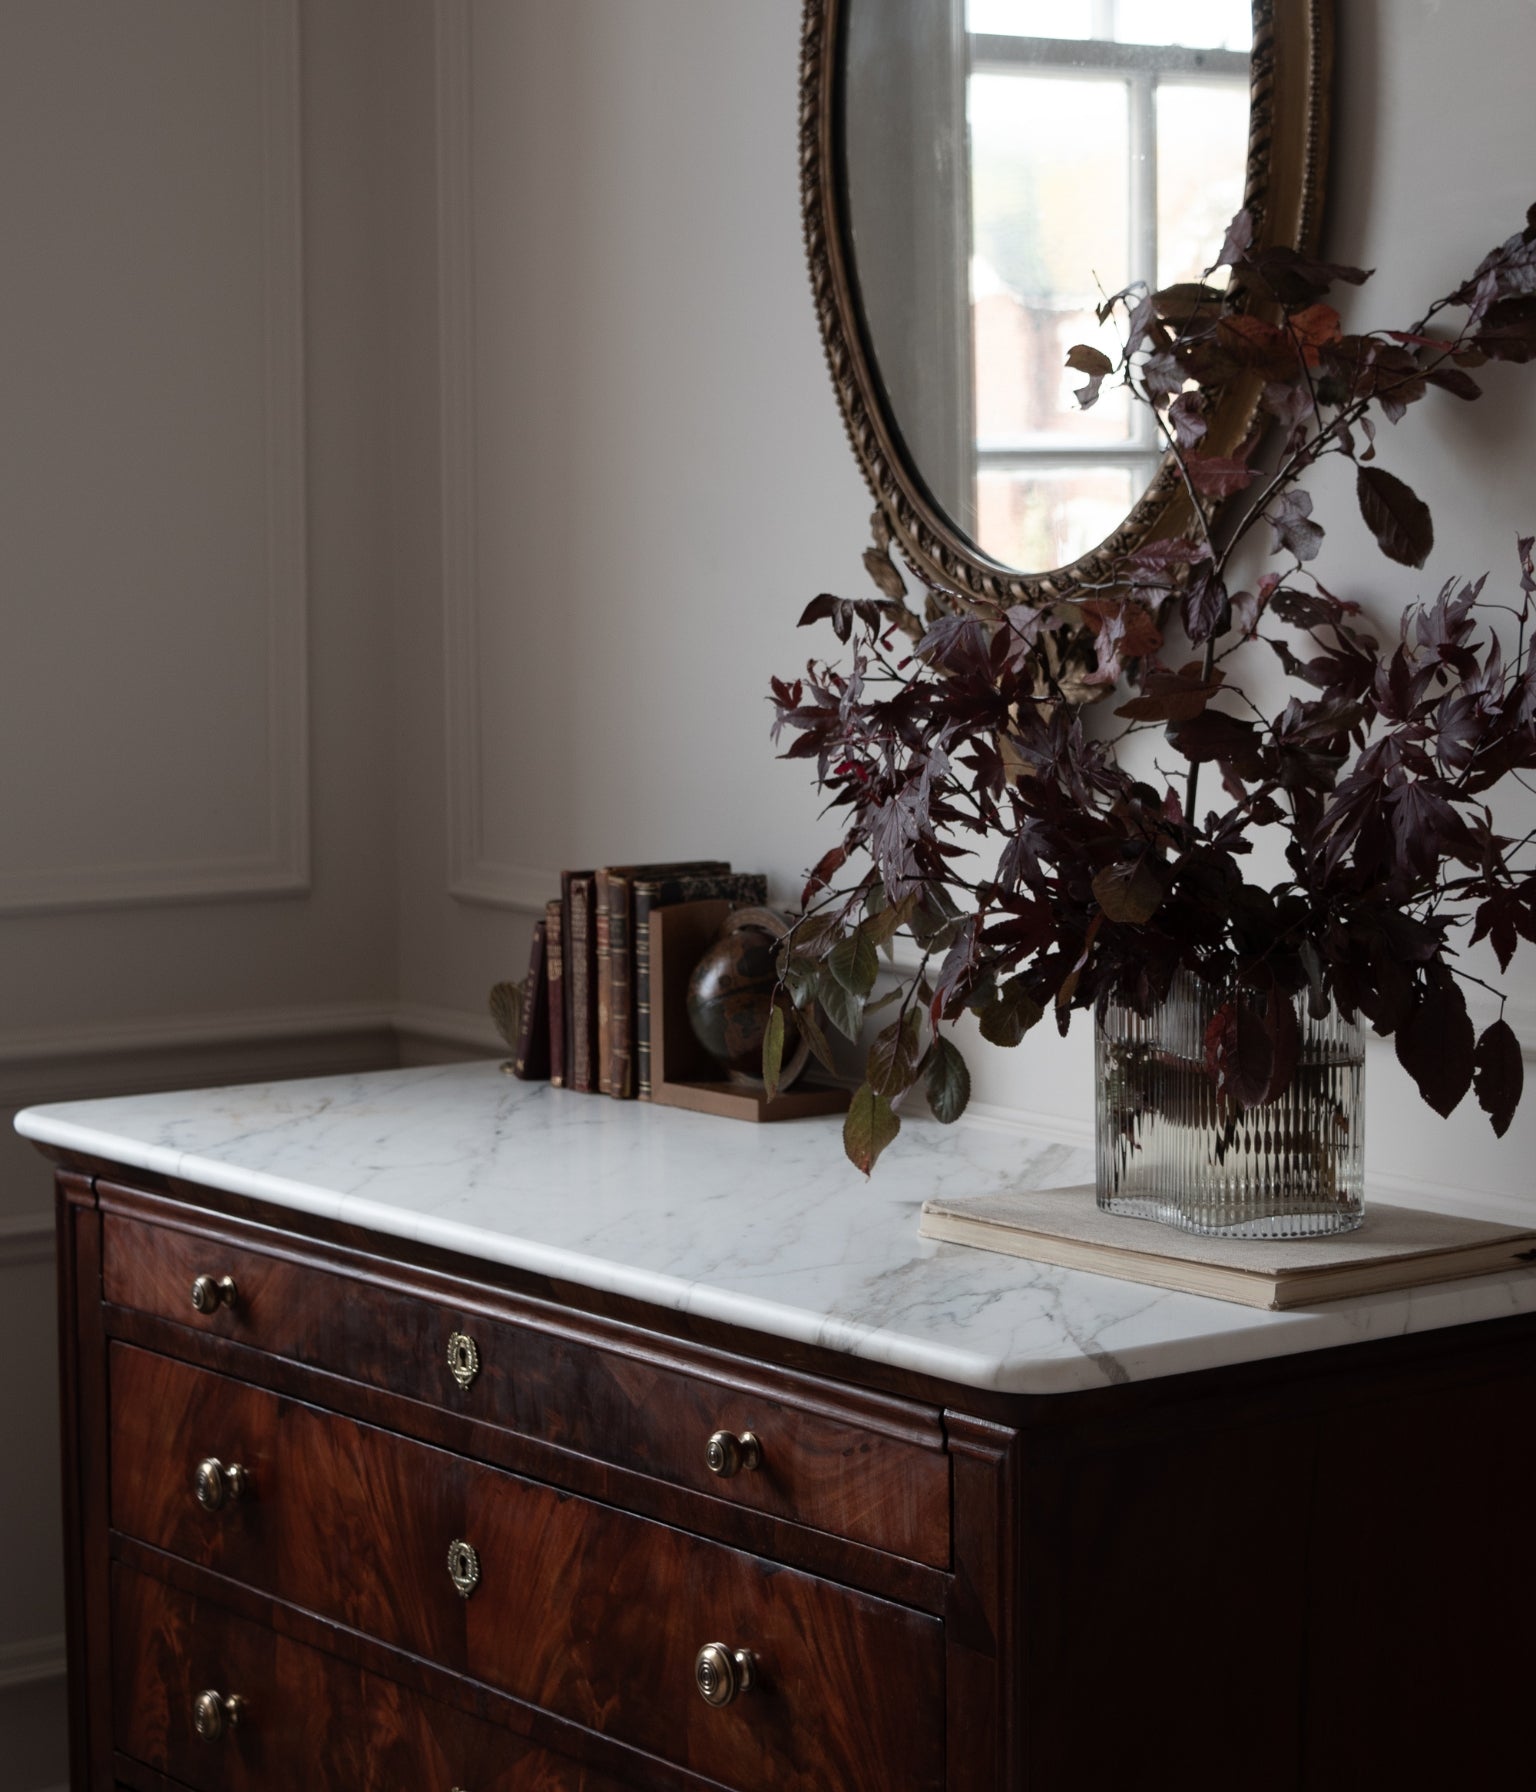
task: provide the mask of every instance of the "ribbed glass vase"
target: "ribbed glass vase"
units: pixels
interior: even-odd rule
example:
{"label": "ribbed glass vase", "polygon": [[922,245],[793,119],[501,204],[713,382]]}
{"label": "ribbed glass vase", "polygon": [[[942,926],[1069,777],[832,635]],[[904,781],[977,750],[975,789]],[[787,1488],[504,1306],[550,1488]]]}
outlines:
{"label": "ribbed glass vase", "polygon": [[1212,1236],[1283,1239],[1326,1235],[1354,1230],[1363,1219],[1364,1042],[1361,1027],[1331,1013],[1322,1021],[1310,1017],[1304,995],[1296,1003],[1301,1046],[1292,1086],[1275,1101],[1244,1111],[1220,1099],[1203,1061],[1206,1030],[1222,996],[1181,969],[1164,1004],[1147,1017],[1111,999],[1101,1000],[1096,1021],[1097,1122],[1097,1196],[1099,1208]]}

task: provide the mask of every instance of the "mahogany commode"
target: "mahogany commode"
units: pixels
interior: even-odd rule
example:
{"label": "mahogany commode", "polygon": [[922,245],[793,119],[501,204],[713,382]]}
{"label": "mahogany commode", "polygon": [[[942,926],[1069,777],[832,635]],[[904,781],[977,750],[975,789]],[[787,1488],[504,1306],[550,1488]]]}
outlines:
{"label": "mahogany commode", "polygon": [[[280,1095],[291,1142],[314,1115],[443,1092],[527,1129],[526,1162],[506,1190],[508,1235],[501,1261],[446,1248],[418,1198],[360,1176],[327,1201],[244,1160],[232,1122],[221,1166],[210,1135],[172,1156],[151,1140],[171,1097],[34,1110],[20,1124],[58,1160],[73,1769],[75,1792],[367,1787],[472,1792],[917,1792],[1157,1786],[1244,1788],[1491,1784],[1525,1754],[1522,1705],[1531,1649],[1466,1650],[1533,1588],[1517,1538],[1535,1462],[1525,1421],[1536,1389],[1536,1321],[1518,1276],[1467,1296],[1507,1315],[1255,1360],[1147,1377],[1101,1349],[1094,1384],[1038,1393],[978,1386],[878,1359],[908,1348],[870,1323],[857,1352],[793,1335],[803,1320],[740,1288],[753,1269],[718,1269],[758,1325],[688,1312],[681,1275],[652,1301],[608,1287],[527,1193],[596,1125],[608,1140],[592,1174],[595,1225],[614,1141],[631,1154],[637,1255],[686,1265],[703,1237],[647,1233],[648,1215],[678,1212],[696,1146],[731,1179],[730,1124],[543,1092],[544,1109],[479,1068],[293,1085]],[[982,1255],[912,1242],[906,1270],[863,1266],[918,1350],[921,1306]],[[749,1188],[784,1153],[835,1144],[815,1122],[797,1144],[751,1146],[739,1174]],[[1048,1271],[1028,1299],[1070,1314],[1091,1280]],[[244,1120],[273,1090],[182,1096],[193,1119],[244,1095]],[[388,1201],[439,1242],[403,1237]],[[887,1223],[911,1225],[898,1176]],[[970,1175],[993,1149],[971,1141]],[[849,1214],[848,1247],[871,1220]]]}

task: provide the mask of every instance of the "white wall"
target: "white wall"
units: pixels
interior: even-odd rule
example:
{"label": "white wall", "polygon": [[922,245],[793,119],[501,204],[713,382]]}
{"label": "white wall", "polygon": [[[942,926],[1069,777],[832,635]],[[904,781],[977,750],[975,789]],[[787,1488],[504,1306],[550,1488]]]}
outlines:
{"label": "white wall", "polygon": [[[824,371],[801,252],[797,187],[796,0],[160,0],[8,0],[0,10],[0,206],[9,270],[1,286],[0,727],[0,1102],[296,1071],[481,1040],[485,986],[522,968],[531,919],[563,865],[710,851],[768,871],[781,901],[831,838],[803,769],[771,757],[765,682],[828,644],[793,627],[817,590],[858,591],[869,509]],[[1523,87],[1536,53],[1536,7],[1351,0],[1341,6],[1332,250],[1380,268],[1358,316],[1391,323],[1455,277],[1536,198],[1536,122]],[[30,1153],[0,1138],[0,1351],[9,1364],[0,1486],[0,1742],[19,1791],[59,1780],[58,1647],[52,1369],[36,1355],[49,1310],[46,1171]],[[1412,582],[1374,556],[1342,504],[1327,504],[1331,575],[1386,608],[1455,570],[1509,572],[1515,531],[1536,527],[1532,374],[1498,368],[1480,406],[1430,401],[1383,453],[1434,502],[1441,546]],[[1378,1177],[1519,1195],[1536,1134],[1536,1102],[1500,1146],[1474,1111],[1442,1124],[1419,1108],[1387,1052],[1372,1055],[1368,1156]],[[1081,1133],[1091,1105],[1085,1028],[1063,1048],[1042,1035],[1014,1054],[976,1052],[978,1094],[995,1109]],[[297,20],[297,130],[261,136],[262,33]],[[274,388],[261,291],[294,291],[303,358]],[[297,240],[256,201],[290,155],[303,229]],[[301,469],[306,554],[274,577],[268,544],[293,540],[293,469]]]}
{"label": "white wall", "polygon": [[[799,7],[732,0],[443,0],[444,41],[470,75],[446,86],[443,268],[447,290],[446,493],[448,776],[414,781],[400,812],[405,879],[402,979],[413,1003],[470,1008],[493,971],[518,964],[529,915],[563,865],[704,849],[769,869],[782,899],[830,840],[801,767],[776,763],[766,740],[765,680],[835,643],[794,630],[801,604],[821,589],[858,592],[869,509],[822,364],[800,248],[795,131]],[[1331,252],[1381,269],[1350,313],[1364,324],[1404,323],[1522,220],[1536,189],[1536,120],[1520,86],[1536,49],[1536,7],[1351,0],[1340,12]],[[1515,532],[1536,529],[1536,384],[1529,370],[1494,367],[1477,406],[1434,394],[1382,448],[1382,458],[1432,501],[1439,546],[1423,575],[1390,567],[1367,542],[1348,494],[1317,493],[1329,534],[1328,577],[1389,614],[1454,571],[1512,573]],[[1536,1100],[1498,1143],[1471,1102],[1447,1124],[1422,1109],[1388,1047],[1371,1050],[1368,1161],[1381,1184],[1525,1194]],[[974,1045],[979,1099],[1081,1134],[1092,1105],[1086,1026],[1063,1044],[1043,1030],[1009,1055]],[[434,756],[443,730],[440,691],[425,680],[403,691],[415,753]],[[1532,967],[1516,967],[1517,998],[1536,990]],[[436,843],[452,834],[450,894]]]}
{"label": "white wall", "polygon": [[47,1166],[9,1132],[9,1111],[35,1100],[392,1061],[395,940],[391,592],[387,554],[387,279],[375,140],[381,128],[375,0],[4,0],[0,29],[0,634],[0,1361],[6,1363],[0,1429],[0,1782],[20,1792],[65,1778],[50,1188]]}

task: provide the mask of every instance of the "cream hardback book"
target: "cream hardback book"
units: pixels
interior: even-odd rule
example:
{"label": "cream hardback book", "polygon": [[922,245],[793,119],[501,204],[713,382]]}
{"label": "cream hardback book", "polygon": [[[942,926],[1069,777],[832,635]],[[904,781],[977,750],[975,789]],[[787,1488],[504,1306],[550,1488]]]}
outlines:
{"label": "cream hardback book", "polygon": [[1092,1186],[1006,1193],[947,1201],[937,1197],[924,1203],[920,1226],[922,1237],[996,1251],[1022,1258],[1276,1311],[1519,1267],[1536,1268],[1536,1231],[1469,1218],[1368,1202],[1363,1225],[1354,1232],[1322,1238],[1282,1241],[1212,1238],[1098,1210]]}

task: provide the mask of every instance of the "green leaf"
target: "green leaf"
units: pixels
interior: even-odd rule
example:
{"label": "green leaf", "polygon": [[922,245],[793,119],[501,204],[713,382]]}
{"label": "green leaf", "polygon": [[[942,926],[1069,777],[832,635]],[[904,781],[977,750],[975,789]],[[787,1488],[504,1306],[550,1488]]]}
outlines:
{"label": "green leaf", "polygon": [[785,1015],[782,1007],[776,1001],[771,1010],[764,1035],[762,1054],[762,1072],[767,1100],[772,1101],[777,1094],[782,1065],[785,1036]]}
{"label": "green leaf", "polygon": [[1015,976],[1003,985],[995,998],[976,1012],[983,1037],[992,1043],[1006,1047],[1017,1046],[1024,1036],[1043,1016],[1044,1008],[1029,992],[1023,977]]}
{"label": "green leaf", "polygon": [[915,893],[910,893],[896,905],[885,904],[882,891],[879,906],[871,905],[869,913],[859,930],[875,947],[886,946],[895,933],[905,924],[915,905]]}
{"label": "green leaf", "polygon": [[899,1134],[900,1122],[887,1098],[878,1094],[866,1082],[855,1094],[846,1117],[843,1134],[845,1152],[851,1162],[867,1175],[882,1152]]}
{"label": "green leaf", "polygon": [[845,990],[858,997],[867,997],[875,983],[879,968],[876,948],[861,926],[840,941],[827,956],[826,967]]}
{"label": "green leaf", "polygon": [[919,1056],[918,1047],[921,1034],[921,1011],[915,1006],[882,1030],[870,1050],[867,1067],[867,1080],[877,1093],[893,1099],[910,1087],[917,1077]]}
{"label": "green leaf", "polygon": [[802,1038],[808,1043],[812,1055],[828,1073],[835,1076],[837,1072],[830,1047],[822,1028],[811,1007],[808,1005],[796,1012],[796,1024]]}
{"label": "green leaf", "polygon": [[968,1104],[971,1092],[970,1076],[963,1056],[948,1038],[936,1035],[927,1059],[925,1088],[928,1101],[935,1118],[943,1124],[951,1124],[961,1116]]}
{"label": "green leaf", "polygon": [[816,993],[822,1009],[833,1026],[849,1040],[858,1041],[864,1013],[864,1004],[861,998],[847,990],[833,975],[824,972],[819,980]]}
{"label": "green leaf", "polygon": [[1107,919],[1113,922],[1139,925],[1148,922],[1163,902],[1164,889],[1155,859],[1145,855],[1132,860],[1120,860],[1102,868],[1092,879],[1093,893]]}

